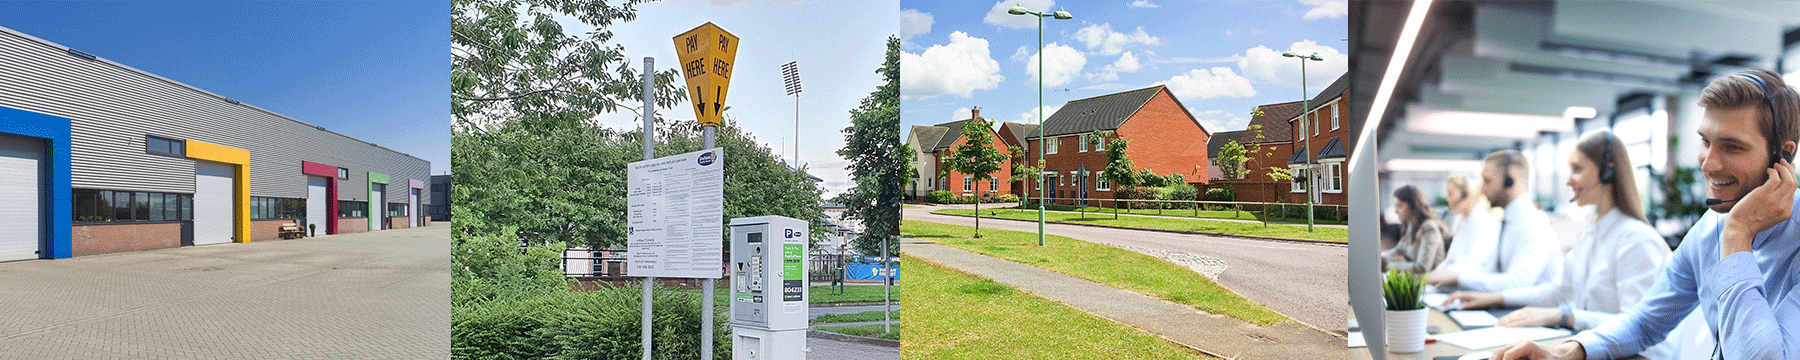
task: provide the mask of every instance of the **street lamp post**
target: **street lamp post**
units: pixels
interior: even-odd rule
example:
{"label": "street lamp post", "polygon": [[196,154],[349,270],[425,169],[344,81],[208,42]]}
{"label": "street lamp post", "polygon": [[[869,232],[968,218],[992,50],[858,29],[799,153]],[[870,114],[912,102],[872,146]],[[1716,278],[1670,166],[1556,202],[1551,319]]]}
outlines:
{"label": "street lamp post", "polygon": [[1038,233],[1039,245],[1043,247],[1045,235],[1044,231],[1045,221],[1045,202],[1047,202],[1047,195],[1045,191],[1045,180],[1041,172],[1045,161],[1044,157],[1047,140],[1043,135],[1044,128],[1043,119],[1043,80],[1045,76],[1043,69],[1044,58],[1042,37],[1043,17],[1050,17],[1060,20],[1067,20],[1072,19],[1072,15],[1065,10],[1059,10],[1049,14],[1030,11],[1021,5],[1016,5],[1007,11],[1010,15],[1029,15],[1036,16],[1038,20],[1039,69],[1038,104],[1037,112],[1038,118],[1038,135],[1040,142],[1040,153],[1038,159],[1040,173],[1036,175],[1039,179],[1040,198],[1038,209],[1039,226]]}
{"label": "street lamp post", "polygon": [[[1316,53],[1302,56],[1290,50],[1283,53],[1283,57],[1297,57],[1301,59],[1302,75],[1302,95],[1303,103],[1301,117],[1302,130],[1300,135],[1304,138],[1305,146],[1302,150],[1305,154],[1303,159],[1307,177],[1316,177],[1312,162],[1313,153],[1310,148],[1310,135],[1306,130],[1314,126],[1308,122],[1309,101],[1306,91],[1306,60],[1323,61],[1322,57]],[[1313,233],[1314,227],[1314,200],[1317,196],[1317,183],[1311,179],[1306,179],[1308,192],[1307,205],[1308,231]]]}

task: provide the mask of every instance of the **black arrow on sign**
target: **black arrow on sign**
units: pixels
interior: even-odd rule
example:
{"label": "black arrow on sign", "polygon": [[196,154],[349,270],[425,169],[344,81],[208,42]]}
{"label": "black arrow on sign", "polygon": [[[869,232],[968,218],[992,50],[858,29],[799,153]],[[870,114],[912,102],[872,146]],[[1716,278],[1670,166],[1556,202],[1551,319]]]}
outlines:
{"label": "black arrow on sign", "polygon": [[704,105],[704,97],[700,87],[695,87],[694,90],[695,94],[693,98],[699,100],[695,102],[696,110],[700,116],[704,116],[705,111],[706,109]]}

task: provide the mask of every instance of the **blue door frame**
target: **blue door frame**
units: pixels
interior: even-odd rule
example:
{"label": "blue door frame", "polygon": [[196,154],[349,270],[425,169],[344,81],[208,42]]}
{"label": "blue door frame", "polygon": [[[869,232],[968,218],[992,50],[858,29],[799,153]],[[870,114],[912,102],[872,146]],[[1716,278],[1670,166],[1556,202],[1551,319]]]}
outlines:
{"label": "blue door frame", "polygon": [[46,179],[40,216],[41,233],[39,258],[67,258],[72,256],[71,239],[73,218],[70,161],[70,119],[0,106],[0,133],[45,139],[45,155],[48,165],[44,167],[41,178]]}

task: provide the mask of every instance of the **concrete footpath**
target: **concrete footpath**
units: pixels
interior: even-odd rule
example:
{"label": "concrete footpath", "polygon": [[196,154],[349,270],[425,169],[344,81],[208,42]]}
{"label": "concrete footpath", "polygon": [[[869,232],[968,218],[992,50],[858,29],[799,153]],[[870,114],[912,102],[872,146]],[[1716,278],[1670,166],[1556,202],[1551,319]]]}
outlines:
{"label": "concrete footpath", "polygon": [[436,226],[288,240],[210,245],[52,260],[35,260],[0,263],[0,337],[0,358],[17,359],[444,359],[450,357],[450,226],[445,222]]}
{"label": "concrete footpath", "polygon": [[1131,326],[1214,356],[1232,359],[1305,359],[1344,353],[1344,339],[1296,322],[1285,322],[1269,326],[1258,326],[1235,318],[1207,313],[1194,308],[1027,265],[982,255],[922,240],[904,239],[902,245],[910,255],[976,275],[1047,298],[1092,314]]}

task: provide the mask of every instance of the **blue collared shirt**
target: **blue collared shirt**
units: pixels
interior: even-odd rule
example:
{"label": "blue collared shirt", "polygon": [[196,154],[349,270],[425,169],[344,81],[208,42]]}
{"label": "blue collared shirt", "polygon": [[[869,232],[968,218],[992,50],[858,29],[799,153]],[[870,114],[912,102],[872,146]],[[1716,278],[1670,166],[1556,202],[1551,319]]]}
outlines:
{"label": "blue collared shirt", "polygon": [[[1633,355],[1663,340],[1674,327],[1698,305],[1717,338],[1725,359],[1800,359],[1800,291],[1794,291],[1800,284],[1800,267],[1795,266],[1796,258],[1800,258],[1800,216],[1794,216],[1759,233],[1753,239],[1752,252],[1739,252],[1720,260],[1723,215],[1709,210],[1688,233],[1643,301],[1623,316],[1617,317],[1592,330],[1579,333],[1571,339],[1582,344],[1588,359],[1617,359]],[[1794,209],[1800,210],[1800,194],[1796,194]]]}

